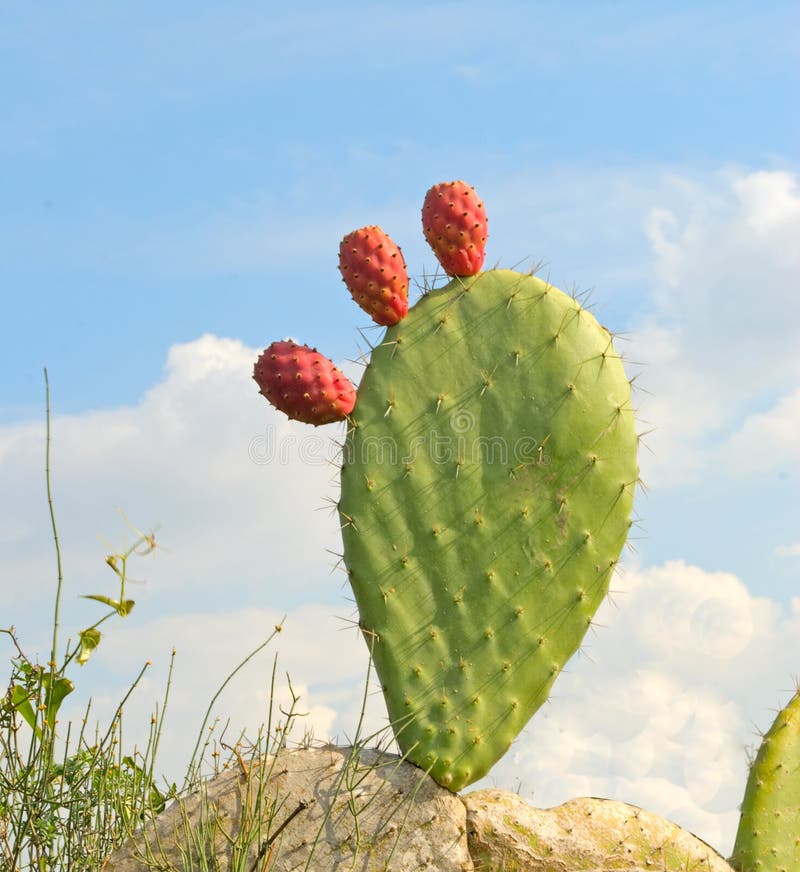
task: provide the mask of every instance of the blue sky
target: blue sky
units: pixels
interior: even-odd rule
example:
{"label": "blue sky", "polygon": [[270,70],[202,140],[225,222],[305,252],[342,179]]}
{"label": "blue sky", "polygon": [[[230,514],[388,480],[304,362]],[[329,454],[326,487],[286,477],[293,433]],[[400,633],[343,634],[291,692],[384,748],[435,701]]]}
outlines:
{"label": "blue sky", "polygon": [[[303,13],[267,11],[263,4],[136,5],[80,3],[7,13],[0,41],[6,94],[0,129],[2,164],[2,279],[6,308],[2,366],[10,374],[2,400],[3,420],[34,404],[43,360],[58,371],[60,407],[69,411],[134,400],[157,374],[170,343],[208,330],[239,336],[257,346],[273,322],[302,326],[335,354],[348,353],[353,313],[336,293],[335,256],[338,228],[399,212],[411,230],[421,191],[439,178],[466,177],[482,189],[523,171],[544,174],[659,166],[706,168],[726,164],[783,166],[796,151],[798,121],[790,100],[796,89],[796,10],[791,3],[672,3],[661,11],[646,3],[511,4],[491,12],[478,3],[304,5]],[[538,232],[522,251],[508,252],[499,237],[492,238],[494,256],[544,255],[572,281],[598,283],[589,255],[576,259],[564,238],[542,246]],[[635,281],[603,289],[606,306],[623,294],[614,320],[624,322],[644,289]],[[265,235],[281,227],[299,242],[277,258]],[[642,239],[626,239],[614,262],[629,265]],[[322,222],[332,235],[310,238],[304,251],[302,229],[318,230]],[[410,232],[412,247],[412,266],[421,267],[425,252]],[[547,221],[534,199],[529,227]],[[579,241],[583,252],[593,248],[590,236]]]}
{"label": "blue sky", "polygon": [[[292,334],[341,362],[356,358],[366,317],[353,305],[335,270],[338,242],[352,228],[378,222],[402,245],[412,276],[435,268],[418,225],[422,197],[433,182],[464,177],[482,193],[489,217],[488,263],[544,262],[554,284],[592,290],[593,309],[605,325],[626,335],[623,346],[644,390],[637,397],[643,429],[654,428],[641,462],[648,491],[637,499],[644,532],[618,585],[641,610],[663,608],[658,580],[691,594],[710,630],[721,635],[768,613],[773,642],[747,655],[761,669],[736,694],[734,718],[718,699],[728,749],[742,748],[800,670],[774,642],[789,636],[800,615],[797,444],[800,416],[798,118],[798,11],[794,3],[501,3],[305,4],[301,13],[253,3],[76,4],[4,9],[0,39],[0,289],[4,311],[0,327],[0,626],[12,621],[39,640],[42,597],[52,576],[41,475],[42,367],[48,366],[54,394],[57,501],[75,594],[98,582],[98,537],[125,538],[115,505],[141,524],[160,523],[166,549],[146,571],[138,609],[117,635],[157,647],[168,627],[178,636],[226,613],[257,630],[257,610],[310,610],[317,624],[350,608],[325,548],[337,546],[336,521],[316,509],[337,487],[331,468],[311,467],[295,455],[278,471],[249,461],[248,446],[269,427],[294,435],[263,403],[248,380],[254,354],[272,340]],[[663,813],[676,809],[711,836],[730,840],[745,758],[735,758],[736,783],[719,787],[724,800],[698,800],[678,771],[695,746],[676,745],[672,782],[623,775],[608,761],[588,775],[545,774],[524,736],[519,751],[548,798],[576,789],[650,800]],[[322,729],[347,731],[346,685],[356,694],[363,652],[355,640],[350,683],[316,670],[326,652],[298,663]],[[696,673],[674,669],[675,656],[641,649],[653,664],[648,694],[667,684],[691,700]],[[550,709],[562,730],[582,700],[565,685]],[[709,618],[703,592],[717,587],[724,606]],[[611,625],[602,644],[624,652],[626,640]],[[72,599],[66,615],[85,622],[87,605]],[[118,670],[133,669],[130,646],[118,654]],[[195,717],[189,690],[183,718]]]}

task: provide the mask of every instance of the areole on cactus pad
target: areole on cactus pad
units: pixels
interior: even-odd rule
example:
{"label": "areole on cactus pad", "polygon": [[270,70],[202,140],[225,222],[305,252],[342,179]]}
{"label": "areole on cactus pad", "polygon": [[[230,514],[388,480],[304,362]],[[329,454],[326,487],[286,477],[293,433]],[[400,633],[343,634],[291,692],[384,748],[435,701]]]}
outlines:
{"label": "areole on cactus pad", "polygon": [[[455,181],[430,188],[422,214],[426,235],[452,281],[427,293],[389,328],[372,352],[347,419],[339,507],[346,566],[358,608],[360,624],[382,686],[391,722],[400,750],[441,784],[455,791],[485,775],[544,702],[555,679],[579,646],[605,594],[630,526],[633,494],[638,477],[637,445],[630,385],[609,333],[577,301],[536,276],[505,269],[481,272],[487,223],[482,203],[469,185]],[[456,217],[448,222],[442,208]]]}

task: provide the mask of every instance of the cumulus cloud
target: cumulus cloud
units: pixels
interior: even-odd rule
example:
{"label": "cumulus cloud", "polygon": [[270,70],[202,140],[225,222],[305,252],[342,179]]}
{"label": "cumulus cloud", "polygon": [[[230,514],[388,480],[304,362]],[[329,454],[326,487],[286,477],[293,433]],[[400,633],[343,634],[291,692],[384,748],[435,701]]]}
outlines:
{"label": "cumulus cloud", "polygon": [[[54,496],[70,595],[93,592],[85,587],[113,581],[103,566],[103,555],[136,537],[115,515],[117,506],[142,530],[154,525],[166,551],[147,562],[136,562],[133,572],[146,574],[148,584],[137,590],[138,598],[167,594],[189,610],[199,596],[216,596],[226,609],[245,604],[272,605],[340,596],[341,578],[329,574],[337,559],[326,552],[339,547],[338,523],[326,498],[335,498],[337,442],[343,435],[343,424],[314,429],[287,420],[260,397],[250,376],[257,351],[238,341],[208,335],[170,349],[163,379],[146,393],[136,406],[54,418],[52,457]],[[0,471],[4,484],[0,510],[0,528],[4,540],[2,601],[9,606],[30,607],[52,588],[55,566],[44,491],[44,425],[38,422],[0,428]],[[26,578],[25,585],[12,583],[15,578]]]}
{"label": "cumulus cloud", "polygon": [[669,208],[653,206],[644,224],[655,260],[654,310],[633,330],[632,356],[645,363],[644,382],[650,394],[642,397],[642,415],[657,428],[649,440],[656,460],[643,459],[649,484],[675,485],[718,463],[740,474],[776,469],[797,456],[791,431],[796,431],[800,374],[800,334],[796,326],[799,313],[796,290],[800,282],[800,196],[795,175],[781,171],[744,173],[725,172],[712,184],[679,180],[683,201]]}
{"label": "cumulus cloud", "polygon": [[800,388],[782,397],[767,411],[749,415],[740,428],[727,439],[721,450],[721,461],[733,472],[739,474],[761,472],[797,464],[800,458]]}
{"label": "cumulus cloud", "polygon": [[[126,519],[147,532],[157,524],[155,553],[129,559],[127,596],[137,601],[130,616],[105,623],[101,645],[89,663],[74,676],[79,689],[64,710],[64,720],[78,718],[89,693],[94,696],[94,716],[107,720],[145,660],[154,662],[127,708],[127,736],[140,743],[146,738],[151,711],[165,690],[170,649],[178,649],[162,750],[173,776],[183,763],[208,700],[233,667],[287,616],[277,642],[250,664],[229,687],[220,702],[220,715],[253,735],[265,718],[273,651],[279,650],[278,693],[284,708],[288,700],[287,671],[300,698],[298,731],[343,738],[356,725],[368,663],[367,651],[352,623],[353,611],[343,572],[335,571],[341,542],[333,502],[338,497],[337,453],[344,426],[313,428],[288,421],[261,398],[250,376],[258,351],[235,340],[208,335],[170,348],[162,379],[142,396],[139,404],[74,416],[54,415],[52,457],[55,506],[65,573],[60,642],[103,614],[102,607],[78,598],[84,593],[118,594],[117,579],[103,563],[106,554],[125,550],[139,535]],[[45,442],[43,421],[0,428],[0,579],[0,627],[14,623],[26,653],[45,659],[49,648],[56,561],[42,476]],[[378,714],[367,721],[373,730],[381,727],[380,695],[369,697],[370,712],[378,701]],[[13,654],[8,637],[1,636],[0,656]]]}

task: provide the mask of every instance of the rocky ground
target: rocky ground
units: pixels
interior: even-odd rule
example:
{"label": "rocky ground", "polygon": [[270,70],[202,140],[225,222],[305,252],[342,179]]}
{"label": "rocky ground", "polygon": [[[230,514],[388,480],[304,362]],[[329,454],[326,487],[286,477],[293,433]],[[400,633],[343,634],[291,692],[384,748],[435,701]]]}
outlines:
{"label": "rocky ground", "polygon": [[288,872],[292,870],[388,870],[392,872],[465,872],[482,870],[552,872],[732,872],[730,865],[702,840],[661,817],[622,802],[589,798],[577,799],[548,810],[532,808],[517,795],[499,790],[480,790],[458,796],[439,786],[419,769],[393,755],[344,747],[285,751],[275,757],[245,764],[211,779],[198,792],[170,806],[155,822],[135,835],[106,861],[105,872],[140,872],[145,869],[173,872],[206,869],[222,872]]}

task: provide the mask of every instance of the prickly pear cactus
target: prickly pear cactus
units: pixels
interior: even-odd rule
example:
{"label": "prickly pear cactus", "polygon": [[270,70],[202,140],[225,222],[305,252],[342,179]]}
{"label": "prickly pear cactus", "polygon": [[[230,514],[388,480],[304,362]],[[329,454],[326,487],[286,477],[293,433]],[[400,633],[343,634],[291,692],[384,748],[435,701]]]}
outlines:
{"label": "prickly pear cactus", "polygon": [[630,386],[610,335],[577,301],[533,275],[507,270],[481,272],[489,230],[484,206],[474,189],[461,180],[432,186],[422,208],[423,231],[450,280],[407,311],[407,276],[400,248],[375,224],[345,236],[340,247],[340,271],[354,299],[387,331],[371,356],[353,405],[353,388],[326,357],[297,343],[275,342],[257,360],[253,374],[267,400],[290,416],[317,425],[348,418],[339,508],[343,529],[344,557],[359,611],[359,621],[381,680],[395,737],[404,755],[454,791],[485,775],[547,697],[553,682],[578,647],[604,597],[630,526],[633,494],[638,475]]}
{"label": "prickly pear cactus", "polygon": [[787,706],[781,711],[764,737],[748,778],[731,865],[740,872],[797,872],[800,868],[800,688]]}
{"label": "prickly pear cactus", "polygon": [[365,638],[370,646],[400,750],[442,784],[455,791],[486,774],[546,699],[557,676],[576,651],[604,597],[630,526],[633,494],[638,475],[630,385],[609,334],[577,301],[535,276],[508,270],[494,270],[458,278],[422,297],[373,350],[357,394],[344,451],[339,510],[343,528],[344,555]]}

